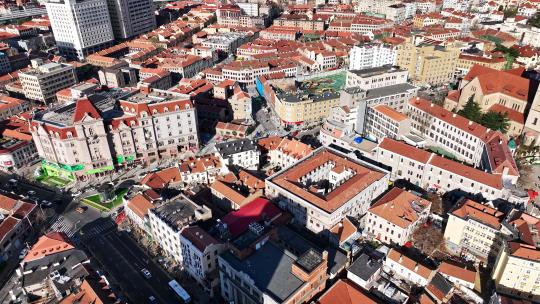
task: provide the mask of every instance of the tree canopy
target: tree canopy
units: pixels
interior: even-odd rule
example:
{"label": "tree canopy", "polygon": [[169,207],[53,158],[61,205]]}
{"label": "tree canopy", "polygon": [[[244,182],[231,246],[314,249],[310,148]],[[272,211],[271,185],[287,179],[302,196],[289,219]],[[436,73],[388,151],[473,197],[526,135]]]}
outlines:
{"label": "tree canopy", "polygon": [[493,111],[489,111],[483,114],[480,106],[474,99],[474,95],[469,98],[467,102],[462,109],[458,111],[458,114],[472,121],[480,124],[488,128],[506,133],[508,130],[510,125],[508,115],[507,113],[500,113]]}

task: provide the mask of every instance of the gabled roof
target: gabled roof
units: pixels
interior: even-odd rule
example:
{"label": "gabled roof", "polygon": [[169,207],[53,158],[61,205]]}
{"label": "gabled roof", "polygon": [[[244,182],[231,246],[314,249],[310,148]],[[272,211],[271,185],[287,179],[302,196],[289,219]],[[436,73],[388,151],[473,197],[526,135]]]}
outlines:
{"label": "gabled roof", "polygon": [[314,302],[317,304],[333,304],[337,303],[344,304],[369,304],[384,303],[375,299],[366,292],[362,290],[353,283],[348,280],[344,279],[340,279],[327,290],[319,299]]}
{"label": "gabled roof", "polygon": [[348,218],[344,218],[342,221],[331,228],[330,232],[338,238],[340,244],[344,242],[348,239],[355,233],[357,232],[357,228]]}
{"label": "gabled roof", "polygon": [[100,114],[96,108],[89,99],[85,98],[81,99],[79,99],[76,103],[75,112],[74,110],[73,118],[73,122],[78,122],[80,121],[87,115],[95,119],[101,118]]}
{"label": "gabled roof", "polygon": [[70,250],[75,248],[70,242],[66,234],[62,232],[52,232],[40,237],[34,246],[30,250],[26,256],[23,261],[27,262],[39,259],[44,257],[50,255],[65,251]]}
{"label": "gabled roof", "polygon": [[373,204],[369,210],[369,212],[374,214],[399,227],[406,229],[412,225],[416,224],[420,217],[419,214],[431,205],[431,202],[423,199],[401,188],[394,187],[387,193]]}

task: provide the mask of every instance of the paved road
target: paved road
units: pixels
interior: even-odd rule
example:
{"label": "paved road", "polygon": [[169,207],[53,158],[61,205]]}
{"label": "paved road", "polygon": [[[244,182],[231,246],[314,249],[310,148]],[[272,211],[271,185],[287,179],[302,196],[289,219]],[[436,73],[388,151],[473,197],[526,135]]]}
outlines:
{"label": "paved road", "polygon": [[[94,259],[98,261],[106,271],[106,276],[111,278],[111,281],[120,286],[120,290],[128,299],[130,303],[146,303],[149,296],[155,296],[161,304],[177,303],[179,302],[173,292],[169,289],[168,284],[170,278],[168,274],[152,261],[142,249],[124,232],[118,231],[115,224],[108,218],[103,218],[88,224],[82,228],[82,232],[81,239]],[[143,268],[148,269],[153,277],[147,280],[140,271]]]}

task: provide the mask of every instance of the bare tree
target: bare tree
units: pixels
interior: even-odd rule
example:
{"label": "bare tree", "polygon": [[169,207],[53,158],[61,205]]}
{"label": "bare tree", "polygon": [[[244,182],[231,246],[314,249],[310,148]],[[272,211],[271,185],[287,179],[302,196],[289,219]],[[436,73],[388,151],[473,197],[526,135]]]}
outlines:
{"label": "bare tree", "polygon": [[412,240],[414,247],[424,254],[429,257],[433,257],[437,256],[446,252],[446,247],[444,243],[444,239],[441,231],[433,226],[420,226],[413,232],[412,236]]}
{"label": "bare tree", "polygon": [[440,215],[442,215],[444,211],[443,204],[441,196],[436,193],[434,193],[430,192],[429,194],[428,192],[427,200],[431,202],[431,212]]}

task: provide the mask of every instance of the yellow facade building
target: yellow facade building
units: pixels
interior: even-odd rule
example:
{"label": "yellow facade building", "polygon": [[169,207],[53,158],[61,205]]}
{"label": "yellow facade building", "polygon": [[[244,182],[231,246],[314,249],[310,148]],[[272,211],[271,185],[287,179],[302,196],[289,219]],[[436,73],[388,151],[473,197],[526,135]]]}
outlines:
{"label": "yellow facade building", "polygon": [[397,65],[404,69],[408,70],[410,79],[415,85],[425,85],[436,86],[451,83],[454,79],[454,73],[460,51],[458,48],[451,46],[444,47],[424,44],[416,45],[410,41],[399,44],[397,55]]}
{"label": "yellow facade building", "polygon": [[507,242],[497,258],[492,274],[492,278],[494,281],[497,292],[528,300],[534,302],[540,301],[540,250],[534,246],[517,242]]}

